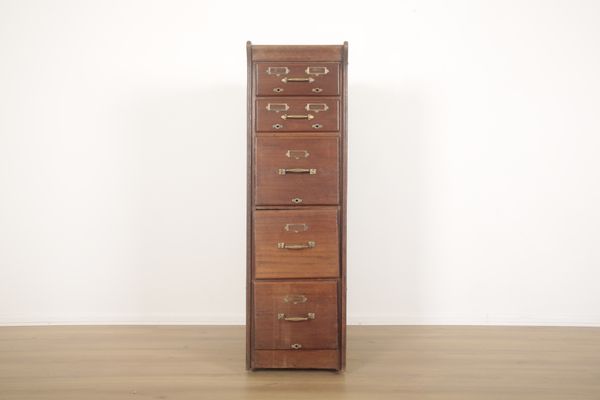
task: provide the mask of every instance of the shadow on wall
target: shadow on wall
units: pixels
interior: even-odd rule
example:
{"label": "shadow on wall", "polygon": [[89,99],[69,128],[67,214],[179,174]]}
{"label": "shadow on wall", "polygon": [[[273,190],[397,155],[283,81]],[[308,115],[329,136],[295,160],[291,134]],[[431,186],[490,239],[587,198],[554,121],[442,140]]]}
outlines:
{"label": "shadow on wall", "polygon": [[424,115],[418,90],[408,87],[351,85],[349,89],[349,146],[348,259],[348,319],[350,324],[377,323],[414,317],[415,310],[422,309],[419,272],[423,257],[423,247],[421,243],[424,216],[423,161],[424,140],[423,135]]}

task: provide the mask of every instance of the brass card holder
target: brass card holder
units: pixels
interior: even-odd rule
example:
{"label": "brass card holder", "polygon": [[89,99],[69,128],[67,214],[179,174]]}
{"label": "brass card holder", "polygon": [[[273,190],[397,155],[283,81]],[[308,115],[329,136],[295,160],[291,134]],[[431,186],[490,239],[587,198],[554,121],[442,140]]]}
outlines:
{"label": "brass card holder", "polygon": [[305,223],[289,223],[284,225],[284,230],[288,232],[298,233],[307,231],[309,226]]}
{"label": "brass card holder", "polygon": [[289,150],[285,153],[288,158],[293,158],[297,160],[301,159],[302,158],[307,158],[311,154],[306,150]]}
{"label": "brass card holder", "polygon": [[267,68],[266,73],[269,75],[273,75],[277,76],[286,75],[290,72],[288,67],[282,66],[283,67],[277,66],[271,66]]}

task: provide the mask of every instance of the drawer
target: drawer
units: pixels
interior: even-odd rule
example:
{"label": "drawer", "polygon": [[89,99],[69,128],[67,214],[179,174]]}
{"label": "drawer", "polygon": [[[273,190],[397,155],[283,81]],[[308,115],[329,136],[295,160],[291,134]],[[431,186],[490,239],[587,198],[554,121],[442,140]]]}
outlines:
{"label": "drawer", "polygon": [[322,95],[337,96],[340,92],[340,86],[339,63],[255,63],[256,79],[256,96],[287,95]]}
{"label": "drawer", "polygon": [[286,98],[265,98],[256,100],[256,130],[259,132],[271,132],[275,131],[288,132],[306,132],[339,131],[339,100],[330,98]]}
{"label": "drawer", "polygon": [[305,350],[301,351],[293,350],[256,350],[254,353],[253,368],[279,368],[288,369],[292,368],[309,369],[339,369],[340,365],[339,350],[329,349],[323,349],[321,350]]}
{"label": "drawer", "polygon": [[256,137],[255,201],[257,205],[330,205],[339,204],[339,139],[335,137],[303,138],[279,137]]}
{"label": "drawer", "polygon": [[298,210],[259,210],[254,212],[255,278],[327,278],[339,276],[339,259],[338,216],[337,209],[322,209],[316,210],[300,209]]}
{"label": "drawer", "polygon": [[316,281],[312,282],[292,281],[280,281],[276,282],[254,282],[254,303],[255,349],[292,349],[298,351],[316,349],[336,349],[338,345],[337,281]]}

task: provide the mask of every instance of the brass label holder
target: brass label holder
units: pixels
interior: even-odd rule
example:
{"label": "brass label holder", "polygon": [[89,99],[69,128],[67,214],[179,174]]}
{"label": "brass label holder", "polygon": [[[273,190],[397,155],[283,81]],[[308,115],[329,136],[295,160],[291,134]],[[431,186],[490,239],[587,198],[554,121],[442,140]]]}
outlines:
{"label": "brass label holder", "polygon": [[284,230],[288,232],[298,233],[300,232],[304,232],[308,230],[308,225],[305,223],[289,223],[284,225]]}
{"label": "brass label holder", "polygon": [[284,301],[285,303],[296,304],[306,303],[309,299],[304,295],[288,295],[284,297]]}
{"label": "brass label holder", "polygon": [[288,158],[293,158],[297,160],[298,160],[302,158],[307,158],[311,154],[306,150],[287,150],[287,152],[285,153]]}
{"label": "brass label holder", "polygon": [[305,72],[307,75],[311,75],[318,76],[325,75],[329,73],[329,69],[327,67],[323,66],[310,66],[306,68]]}
{"label": "brass label holder", "polygon": [[266,107],[267,110],[270,111],[279,112],[284,111],[288,111],[290,107],[289,106],[287,103],[268,103]]}
{"label": "brass label holder", "polygon": [[290,72],[289,68],[284,66],[271,66],[267,68],[266,73],[269,75],[273,75],[277,76],[286,75]]}
{"label": "brass label holder", "polygon": [[310,112],[312,111],[316,113],[329,110],[329,108],[327,104],[323,103],[307,103],[305,107],[306,111]]}

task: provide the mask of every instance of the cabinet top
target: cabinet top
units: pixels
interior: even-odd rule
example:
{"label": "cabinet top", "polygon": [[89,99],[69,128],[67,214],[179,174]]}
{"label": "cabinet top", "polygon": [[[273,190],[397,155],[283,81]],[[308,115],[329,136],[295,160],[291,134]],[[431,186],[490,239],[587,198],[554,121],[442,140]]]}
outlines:
{"label": "cabinet top", "polygon": [[347,50],[348,43],[346,42],[342,45],[252,45],[251,42],[247,42],[247,49],[252,61],[326,61],[339,62],[343,61],[344,54]]}

